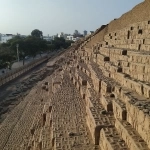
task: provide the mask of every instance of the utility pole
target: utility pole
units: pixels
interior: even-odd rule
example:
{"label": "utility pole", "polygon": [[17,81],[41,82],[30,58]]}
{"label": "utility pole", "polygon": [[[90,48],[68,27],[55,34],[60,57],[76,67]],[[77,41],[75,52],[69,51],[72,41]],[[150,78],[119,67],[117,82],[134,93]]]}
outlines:
{"label": "utility pole", "polygon": [[19,61],[19,51],[18,50],[19,44],[16,44],[17,49],[17,53],[18,63]]}

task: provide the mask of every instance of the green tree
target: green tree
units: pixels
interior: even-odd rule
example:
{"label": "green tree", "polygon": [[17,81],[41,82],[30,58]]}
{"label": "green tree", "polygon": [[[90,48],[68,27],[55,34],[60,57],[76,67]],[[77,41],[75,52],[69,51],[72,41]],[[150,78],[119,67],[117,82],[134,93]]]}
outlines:
{"label": "green tree", "polygon": [[25,43],[26,51],[28,54],[29,55],[33,57],[34,58],[37,54],[41,54],[42,51],[46,51],[47,47],[47,45],[46,41],[40,38],[32,36],[28,36],[25,40]]}
{"label": "green tree", "polygon": [[11,49],[12,49],[16,57],[17,55],[17,50],[16,52],[17,48],[16,46],[18,43],[19,47],[18,50],[19,48],[19,58],[23,60],[23,66],[24,64],[25,55],[26,57],[28,55],[28,51],[27,51],[25,42],[25,38],[23,38],[19,36],[16,36],[7,42],[9,43]]}
{"label": "green tree", "polygon": [[43,37],[43,35],[42,31],[41,31],[37,29],[36,29],[31,32],[31,36],[38,37],[39,38]]}
{"label": "green tree", "polygon": [[53,44],[53,48],[56,50],[63,48],[65,49],[69,47],[71,44],[72,43],[74,42],[72,41],[68,41],[63,38],[64,37],[58,38],[60,37],[55,37],[55,39],[51,42],[50,46],[51,44],[51,48]]}
{"label": "green tree", "polygon": [[15,56],[13,52],[12,50],[11,52],[11,50],[7,44],[8,43],[4,44],[1,44],[0,47],[0,68],[11,68],[11,65],[14,60],[15,60]]}

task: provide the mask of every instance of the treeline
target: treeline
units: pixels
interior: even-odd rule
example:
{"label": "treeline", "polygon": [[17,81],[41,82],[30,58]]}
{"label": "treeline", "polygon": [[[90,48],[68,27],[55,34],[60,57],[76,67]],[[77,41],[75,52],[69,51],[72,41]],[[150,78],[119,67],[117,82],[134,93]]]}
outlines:
{"label": "treeline", "polygon": [[67,41],[63,38],[58,38],[57,36],[54,40],[50,41],[47,41],[43,39],[43,36],[42,31],[36,29],[32,31],[30,36],[26,37],[22,37],[19,35],[18,35],[7,41],[7,43],[4,43],[0,44],[0,68],[11,68],[12,63],[17,60],[17,48],[16,46],[18,45],[19,54],[19,58],[23,60],[24,60],[26,56],[32,57],[34,58],[37,54],[41,54],[47,52],[60,50],[58,49],[65,49],[69,47],[73,41]]}

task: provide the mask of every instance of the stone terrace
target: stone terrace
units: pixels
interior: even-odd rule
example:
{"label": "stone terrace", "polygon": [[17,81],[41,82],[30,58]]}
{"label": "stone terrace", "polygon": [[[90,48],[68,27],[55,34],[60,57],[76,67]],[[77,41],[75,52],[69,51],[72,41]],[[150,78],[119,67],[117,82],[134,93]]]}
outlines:
{"label": "stone terrace", "polygon": [[[3,150],[117,150],[150,150],[150,65],[150,36],[149,32],[150,28],[150,21],[143,21],[126,26],[125,28],[108,33],[98,42],[94,42],[94,34],[86,40],[79,41],[66,51],[58,58],[54,61],[48,63],[47,68],[51,74],[37,84],[30,92],[10,113],[0,126],[0,149]],[[93,44],[89,46],[92,42]]]}

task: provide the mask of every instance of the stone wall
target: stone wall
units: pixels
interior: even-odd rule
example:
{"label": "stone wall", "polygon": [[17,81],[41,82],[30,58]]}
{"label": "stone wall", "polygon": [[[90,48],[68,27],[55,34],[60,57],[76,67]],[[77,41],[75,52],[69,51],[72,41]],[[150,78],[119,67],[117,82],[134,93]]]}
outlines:
{"label": "stone wall", "polygon": [[[77,75],[76,77],[72,71],[70,75],[75,85],[79,82],[77,85],[77,89],[79,89],[81,95],[85,95],[84,99],[86,107],[86,121],[94,143],[99,146],[102,150],[115,149],[146,150],[150,149],[150,138],[149,134],[150,130],[150,67],[149,69],[150,58],[150,1],[146,1],[138,5],[118,19],[113,21],[102,29],[97,30],[94,34],[82,43],[79,48],[74,54],[76,56],[74,61],[77,61],[77,65],[74,65],[74,71]],[[82,84],[82,81],[86,82],[86,86]],[[120,142],[121,147],[117,146],[118,142]],[[85,90],[80,90],[84,88]]]}
{"label": "stone wall", "polygon": [[105,27],[107,28],[105,28],[98,33],[96,31],[96,36],[95,34],[92,41],[91,41],[86,45],[91,46],[95,43],[103,41],[103,39],[104,35],[114,31],[122,29],[126,27],[131,24],[139,22],[146,21],[150,20],[150,12],[149,5],[150,7],[150,2],[149,0],[145,0],[145,1],[141,3],[136,6],[131,10],[128,12],[124,14],[119,18],[112,21]]}

